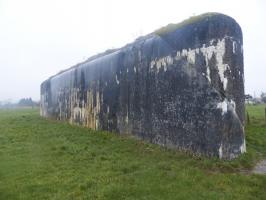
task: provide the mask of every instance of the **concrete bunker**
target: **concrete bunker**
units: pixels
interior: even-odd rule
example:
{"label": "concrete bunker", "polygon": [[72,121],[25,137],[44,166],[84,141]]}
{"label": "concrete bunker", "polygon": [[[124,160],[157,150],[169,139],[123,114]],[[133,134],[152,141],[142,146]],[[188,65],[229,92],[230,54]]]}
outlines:
{"label": "concrete bunker", "polygon": [[244,122],[244,85],[242,32],[240,27],[235,20],[228,16],[217,13],[209,13],[193,17],[178,24],[171,24],[145,36],[141,37],[121,48],[104,52],[51,77],[41,84],[41,106],[40,110],[41,116],[68,121],[73,124],[79,124],[97,130],[105,130],[112,131],[122,134],[132,134],[147,141],[171,148],[175,148],[209,156],[214,156],[225,159],[233,159],[245,151]]}

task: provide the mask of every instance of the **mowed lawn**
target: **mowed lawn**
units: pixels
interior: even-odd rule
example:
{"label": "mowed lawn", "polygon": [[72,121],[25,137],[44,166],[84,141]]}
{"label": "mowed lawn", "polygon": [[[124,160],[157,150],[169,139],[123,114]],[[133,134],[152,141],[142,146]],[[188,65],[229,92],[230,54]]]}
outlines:
{"label": "mowed lawn", "polygon": [[40,118],[38,109],[6,110],[0,110],[0,200],[22,199],[27,200],[58,199],[62,200],[73,199],[112,199],[116,200],[123,199],[148,199],[152,200],[179,199],[266,199],[266,175],[255,175],[249,171],[257,161],[266,157],[266,124],[264,118],[264,111],[265,105],[251,106],[247,108],[250,118],[250,123],[246,128],[247,147],[248,153],[233,161],[223,161],[201,157],[197,157],[173,150],[168,150],[159,146],[146,143],[128,136],[120,136],[113,133],[95,131],[61,122]]}

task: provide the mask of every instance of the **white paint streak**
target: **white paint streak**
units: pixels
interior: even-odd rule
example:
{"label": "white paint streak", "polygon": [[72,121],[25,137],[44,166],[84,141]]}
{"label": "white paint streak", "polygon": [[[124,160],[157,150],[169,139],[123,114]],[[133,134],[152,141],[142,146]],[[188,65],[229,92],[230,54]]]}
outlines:
{"label": "white paint streak", "polygon": [[159,72],[160,68],[161,68],[162,64],[160,60],[159,59],[156,63],[157,72]]}
{"label": "white paint streak", "polygon": [[[223,39],[218,41],[216,46],[211,46],[205,47],[205,45],[200,49],[203,54],[204,56],[205,54],[205,59],[207,67],[207,77],[210,82],[211,82],[209,64],[209,60],[213,57],[211,56],[215,56],[216,60],[216,62],[220,79],[223,84],[223,87],[225,91],[227,88],[228,80],[225,75],[225,71],[228,69],[230,69],[229,65],[223,63],[223,59],[225,52],[225,38]],[[209,43],[212,44],[213,44],[213,40]]]}
{"label": "white paint streak", "polygon": [[204,73],[209,82],[211,82],[212,81],[210,75],[210,67],[209,63],[210,61],[213,57],[214,56],[216,63],[216,65],[220,79],[223,85],[224,90],[226,91],[228,83],[228,79],[226,74],[225,76],[225,72],[231,73],[230,66],[223,61],[224,56],[226,47],[225,46],[225,41],[227,40],[231,40],[233,46],[233,50],[235,54],[237,46],[237,42],[232,39],[234,38],[230,37],[227,36],[220,40],[213,39],[207,44],[203,44],[201,48],[189,49],[183,49],[180,51],[176,51],[176,56],[172,57],[168,55],[168,56],[160,58],[159,60],[157,59],[151,61],[150,66],[152,69],[155,65],[157,69],[157,72],[159,72],[160,68],[164,67],[164,71],[166,71],[168,66],[173,64],[174,62],[179,60],[183,58],[187,58],[188,63],[195,64],[196,56],[197,54],[201,53],[205,56],[206,68],[206,73]]}
{"label": "white paint streak", "polygon": [[233,41],[233,52],[235,55],[236,51],[236,43],[237,42]]}
{"label": "white paint streak", "polygon": [[187,56],[187,49],[183,49],[181,55],[184,56],[182,57]]}
{"label": "white paint streak", "polygon": [[165,70],[163,71],[167,71],[167,66],[172,65],[174,61],[172,57],[170,56],[165,56],[167,57],[163,57],[156,61],[151,61],[150,65],[152,69],[155,65],[157,69],[157,72],[159,72],[162,67]]}
{"label": "white paint streak", "polygon": [[220,79],[223,84],[224,91],[227,87],[227,82],[228,82],[225,76],[225,72],[227,69],[228,65],[223,63],[223,59],[225,52],[225,39],[221,39],[223,40],[219,40],[213,52],[215,54],[216,58],[216,62]]}
{"label": "white paint streak", "polygon": [[211,82],[210,73],[210,69],[208,65],[206,71],[207,72],[206,76],[209,82]]}
{"label": "white paint streak", "polygon": [[241,153],[245,153],[246,151],[246,143],[244,138],[243,144],[240,146],[240,151]]}
{"label": "white paint streak", "polygon": [[117,74],[116,76],[116,83],[119,84],[120,82],[118,79]]}
{"label": "white paint streak", "polygon": [[224,99],[224,101],[218,103],[217,106],[218,109],[221,109],[222,113],[222,115],[226,114],[229,110],[230,111],[235,115],[237,116],[235,109],[235,102],[232,100],[228,101],[227,99]]}
{"label": "white paint streak", "polygon": [[219,151],[219,158],[221,159],[223,157],[223,153],[222,144],[220,144]]}
{"label": "white paint streak", "polygon": [[189,63],[195,64],[196,52],[196,50],[191,50],[187,52],[187,58]]}
{"label": "white paint streak", "polygon": [[227,114],[227,109],[228,101],[226,99],[222,102],[220,102],[217,104],[217,108],[222,110],[222,114],[223,116],[226,112]]}
{"label": "white paint streak", "polygon": [[155,65],[157,63],[153,60],[152,62],[151,60],[150,66],[151,70]]}
{"label": "white paint streak", "polygon": [[172,65],[173,63],[173,58],[171,56],[167,56],[166,58],[166,62],[168,65]]}
{"label": "white paint streak", "polygon": [[226,90],[228,82],[228,79],[225,77],[224,76],[223,85],[224,89]]}
{"label": "white paint streak", "polygon": [[181,55],[180,51],[177,51],[175,59],[178,60],[181,56]]}
{"label": "white paint streak", "polygon": [[213,39],[211,40],[210,41],[210,45],[214,45],[213,44],[215,40]]}

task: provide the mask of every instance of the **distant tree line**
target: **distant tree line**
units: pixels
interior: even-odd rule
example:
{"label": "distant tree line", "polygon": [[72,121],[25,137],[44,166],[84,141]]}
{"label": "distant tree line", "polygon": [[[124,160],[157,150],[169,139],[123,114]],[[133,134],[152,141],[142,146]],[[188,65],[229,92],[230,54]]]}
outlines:
{"label": "distant tree line", "polygon": [[31,98],[24,98],[20,99],[17,103],[13,103],[11,99],[9,99],[4,101],[0,101],[0,108],[14,108],[29,107],[34,108],[32,107],[37,107],[39,106],[39,102],[31,100],[33,99]]}
{"label": "distant tree line", "polygon": [[18,105],[18,106],[23,107],[33,107],[37,105],[38,104],[31,99],[33,98],[23,98],[19,100]]}
{"label": "distant tree line", "polygon": [[262,102],[266,103],[266,93],[262,92],[261,94],[261,98]]}
{"label": "distant tree line", "polygon": [[266,93],[264,92],[263,91],[259,97],[253,97],[252,95],[248,94],[245,95],[245,102],[248,104],[255,104],[266,103]]}

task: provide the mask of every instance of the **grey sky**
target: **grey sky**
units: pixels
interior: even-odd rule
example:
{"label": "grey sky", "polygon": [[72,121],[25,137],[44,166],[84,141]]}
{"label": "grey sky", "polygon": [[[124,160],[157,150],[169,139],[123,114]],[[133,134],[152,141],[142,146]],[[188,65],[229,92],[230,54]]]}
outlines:
{"label": "grey sky", "polygon": [[265,63],[266,55],[265,51],[266,43],[266,0],[203,0],[199,1],[195,0],[162,0],[158,1],[152,0],[63,0],[0,0],[0,100],[10,99],[17,100],[24,97],[31,97],[35,100],[39,100],[39,87],[42,81],[58,72],[84,60],[90,56],[108,49],[122,46],[132,41],[138,36],[147,34],[162,26],[172,23],[177,23],[191,16],[207,12],[220,12],[235,18],[242,28],[244,40],[245,86],[247,93],[259,95],[261,91],[266,91],[266,69]]}

